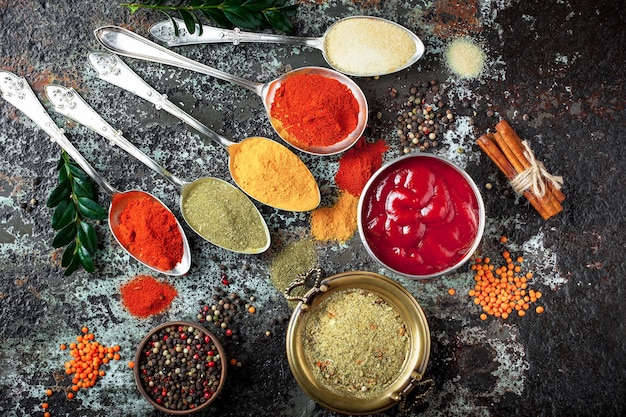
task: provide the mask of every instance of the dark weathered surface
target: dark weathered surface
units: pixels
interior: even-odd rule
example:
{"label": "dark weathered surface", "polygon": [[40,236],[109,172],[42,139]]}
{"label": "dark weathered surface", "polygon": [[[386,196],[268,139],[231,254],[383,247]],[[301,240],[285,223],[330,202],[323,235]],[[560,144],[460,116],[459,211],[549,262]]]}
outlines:
{"label": "dark weathered surface", "polygon": [[[359,79],[372,111],[368,138],[382,137],[391,145],[388,160],[401,153],[394,124],[412,83],[439,79],[442,96],[457,116],[457,133],[449,135],[434,152],[452,158],[466,168],[483,191],[488,221],[480,255],[496,257],[500,249],[497,238],[506,233],[512,250],[524,256],[535,275],[534,287],[543,291],[544,314],[483,321],[466,293],[474,283],[468,268],[431,282],[413,282],[394,276],[412,292],[427,315],[433,340],[428,374],[437,382],[437,390],[415,411],[427,416],[617,416],[626,414],[626,339],[624,297],[625,151],[621,143],[626,134],[624,103],[626,33],[623,2],[568,0],[554,2],[532,1],[393,1],[377,2],[304,2],[295,19],[298,35],[317,36],[338,17],[362,13],[390,18],[415,31],[425,42],[428,54],[409,70],[375,80]],[[126,364],[148,328],[170,319],[195,320],[200,300],[208,300],[220,283],[223,264],[231,283],[228,290],[255,294],[258,312],[241,323],[242,342],[225,341],[228,354],[242,361],[242,369],[230,371],[227,384],[208,416],[329,416],[333,414],[312,403],[292,378],[285,355],[284,331],[290,308],[269,279],[269,264],[281,245],[309,234],[308,217],[261,208],[275,240],[268,254],[249,257],[222,252],[188,232],[195,262],[188,276],[172,280],[181,294],[167,313],[143,321],[132,317],[120,305],[119,286],[137,273],[150,273],[123,254],[103,226],[98,229],[102,244],[94,274],[78,273],[66,279],[52,246],[51,211],[43,204],[54,185],[59,149],[8,103],[0,99],[0,260],[2,264],[0,295],[0,414],[11,416],[37,415],[44,399],[51,403],[52,415],[135,416],[157,415],[138,393]],[[173,118],[98,79],[86,60],[87,51],[99,49],[91,31],[104,24],[121,24],[147,36],[147,28],[162,16],[148,13],[129,14],[112,1],[74,2],[0,1],[0,68],[25,76],[43,100],[43,85],[53,82],[76,88],[111,124],[125,132],[126,137],[184,179],[210,175],[228,179],[226,152],[196,136]],[[132,68],[205,123],[238,140],[251,134],[276,138],[264,114],[259,98],[234,86],[182,70],[127,59]],[[565,211],[545,223],[524,200],[512,195],[506,180],[472,142],[493,126],[500,116],[508,120],[552,172],[565,177]],[[273,79],[289,67],[324,64],[319,52],[277,45],[191,46],[178,52],[244,77],[264,82]],[[85,324],[103,344],[121,344],[123,359],[109,367],[107,376],[69,402],[59,393],[46,400],[44,392],[68,358],[58,344],[71,342]],[[176,211],[178,195],[169,184],[96,136],[50,113],[81,151],[117,188],[151,190]],[[482,39],[489,56],[487,71],[479,81],[458,81],[442,65],[441,48],[459,33]],[[393,276],[370,261],[356,235],[345,244],[318,243],[319,256],[327,275],[360,268]],[[337,158],[302,157],[319,180],[325,204],[332,201]],[[454,297],[446,292],[451,286],[458,291]]]}

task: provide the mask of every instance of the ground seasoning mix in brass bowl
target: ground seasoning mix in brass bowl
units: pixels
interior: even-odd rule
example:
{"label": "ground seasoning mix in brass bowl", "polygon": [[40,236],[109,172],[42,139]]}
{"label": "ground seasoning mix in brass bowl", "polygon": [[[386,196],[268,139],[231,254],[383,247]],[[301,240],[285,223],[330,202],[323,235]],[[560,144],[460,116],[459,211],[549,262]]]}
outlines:
{"label": "ground seasoning mix in brass bowl", "polygon": [[422,378],[427,366],[430,349],[430,337],[426,319],[419,305],[409,292],[396,282],[384,276],[369,272],[356,271],[339,274],[322,280],[301,299],[292,316],[287,333],[287,356],[293,374],[303,390],[318,403],[333,411],[355,415],[381,412],[403,402],[412,389]]}
{"label": "ground seasoning mix in brass bowl", "polygon": [[226,372],[224,349],[215,336],[199,325],[183,321],[176,321],[162,324],[153,329],[140,343],[135,359],[134,376],[140,392],[155,408],[167,414],[186,415],[203,410],[217,397],[225,382]]}

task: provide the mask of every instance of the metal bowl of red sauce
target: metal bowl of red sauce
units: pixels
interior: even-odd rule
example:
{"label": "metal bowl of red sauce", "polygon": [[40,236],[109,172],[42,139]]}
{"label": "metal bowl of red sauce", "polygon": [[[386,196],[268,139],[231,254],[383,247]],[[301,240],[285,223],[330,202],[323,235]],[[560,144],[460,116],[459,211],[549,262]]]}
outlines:
{"label": "metal bowl of red sauce", "polygon": [[480,243],[485,228],[485,212],[483,200],[475,183],[466,172],[445,158],[430,154],[410,154],[398,158],[383,166],[372,176],[362,192],[358,207],[358,226],[361,239],[369,255],[383,266],[393,272],[414,279],[425,279],[437,277],[450,272],[464,264],[472,255]]}

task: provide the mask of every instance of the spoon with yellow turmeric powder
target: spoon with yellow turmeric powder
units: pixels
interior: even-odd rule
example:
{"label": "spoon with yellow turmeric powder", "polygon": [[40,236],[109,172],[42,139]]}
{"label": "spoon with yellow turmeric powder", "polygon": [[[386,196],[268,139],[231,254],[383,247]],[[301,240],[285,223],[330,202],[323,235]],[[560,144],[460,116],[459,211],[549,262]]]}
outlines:
{"label": "spoon with yellow turmeric powder", "polygon": [[137,95],[155,105],[156,109],[162,109],[177,117],[203,135],[214,141],[228,151],[230,174],[237,185],[252,198],[264,204],[281,210],[301,212],[313,210],[320,204],[321,196],[316,180],[302,160],[285,146],[268,138],[258,137],[249,137],[236,144],[213,131],[175,105],[149,85],[117,56],[113,54],[94,52],[89,54],[89,60],[100,78]]}

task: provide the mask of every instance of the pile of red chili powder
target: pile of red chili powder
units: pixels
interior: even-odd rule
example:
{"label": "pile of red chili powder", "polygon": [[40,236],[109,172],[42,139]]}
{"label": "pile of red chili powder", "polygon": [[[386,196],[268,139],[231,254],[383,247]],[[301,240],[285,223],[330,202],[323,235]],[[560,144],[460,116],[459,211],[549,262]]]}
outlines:
{"label": "pile of red chili powder", "polygon": [[124,307],[133,315],[137,317],[143,318],[158,314],[166,309],[177,295],[177,291],[173,286],[166,282],[159,282],[154,277],[145,275],[139,275],[121,286],[120,290]]}

